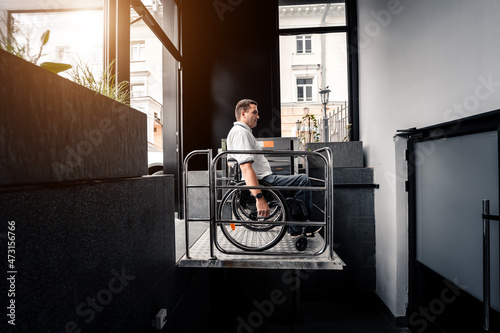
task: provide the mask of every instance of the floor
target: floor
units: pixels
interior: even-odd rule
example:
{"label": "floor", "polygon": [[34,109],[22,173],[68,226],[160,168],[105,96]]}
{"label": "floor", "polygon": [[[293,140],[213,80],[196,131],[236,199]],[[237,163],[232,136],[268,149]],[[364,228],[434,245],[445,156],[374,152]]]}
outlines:
{"label": "floor", "polygon": [[323,301],[301,301],[301,308],[302,318],[294,323],[271,323],[264,328],[261,332],[286,333],[310,332],[319,333],[328,333],[332,332],[339,333],[409,333],[410,331],[406,328],[395,328],[381,310],[379,302],[374,294],[368,293],[363,295],[351,296],[342,296],[335,300]]}
{"label": "floor", "polygon": [[[185,226],[184,220],[175,219],[175,229],[176,251],[176,262],[186,253],[186,249]],[[209,226],[208,222],[191,222],[189,228],[189,240],[190,246],[202,235]]]}
{"label": "floor", "polygon": [[[333,297],[320,297],[324,299],[307,299],[307,295],[301,295],[299,314],[294,321],[279,319],[267,318],[257,325],[252,326],[246,322],[238,326],[234,331],[238,333],[310,333],[395,333],[409,333],[408,328],[395,328],[383,312],[379,298],[372,293],[360,293],[356,295],[338,293]],[[180,259],[185,253],[185,221],[176,219],[176,259]],[[190,223],[189,241],[192,245],[208,227],[208,223]],[[226,326],[221,332],[230,333]]]}

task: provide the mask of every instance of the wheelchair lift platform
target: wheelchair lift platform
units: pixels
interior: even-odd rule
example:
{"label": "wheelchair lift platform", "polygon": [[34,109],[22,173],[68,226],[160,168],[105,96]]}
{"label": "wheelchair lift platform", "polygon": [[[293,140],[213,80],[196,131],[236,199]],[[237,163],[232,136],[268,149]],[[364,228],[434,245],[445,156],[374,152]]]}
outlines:
{"label": "wheelchair lift platform", "polygon": [[[177,263],[178,267],[209,268],[240,268],[263,269],[299,269],[322,270],[342,270],[345,264],[337,254],[333,251],[333,257],[329,258],[330,251],[329,246],[321,255],[312,255],[323,247],[325,242],[322,236],[317,234],[313,237],[308,237],[308,245],[305,251],[301,252],[297,251],[295,247],[295,239],[291,238],[288,234],[275,246],[270,250],[256,254],[246,252],[239,250],[235,247],[220,233],[218,233],[218,241],[223,248],[233,251],[240,251],[242,254],[226,254],[214,249],[214,258],[210,258],[210,233],[208,228],[189,249],[189,259],[185,254]],[[285,253],[293,255],[282,256],[272,253]]]}
{"label": "wheelchair lift platform", "polygon": [[[177,267],[214,268],[292,269],[329,270],[343,270],[345,264],[333,249],[333,171],[330,149],[325,147],[315,151],[265,151],[261,150],[229,151],[222,151],[212,160],[212,150],[193,151],[186,156],[183,167],[184,189],[184,209],[186,245],[186,253],[177,263]],[[227,154],[268,154],[276,157],[285,156],[289,158],[316,158],[323,162],[323,176],[307,186],[273,186],[263,182],[256,186],[247,186],[239,179],[235,179],[227,171]],[[280,191],[287,192],[309,191],[319,193],[318,205],[314,205],[321,214],[321,220],[307,220],[307,225],[313,227],[323,227],[323,236],[318,233],[311,237],[305,237],[305,231],[300,238],[292,238],[286,231],[288,226],[305,227],[304,214],[294,216],[302,216],[302,220],[294,218],[292,210],[301,211],[299,206],[289,206],[289,199],[292,203],[301,201],[292,194],[289,198],[283,196]],[[208,179],[200,181],[190,181],[188,163],[194,155],[205,155],[208,167]],[[263,218],[257,218],[254,198],[250,194],[250,189],[260,189],[269,205],[270,209],[269,215]],[[209,226],[193,244],[189,238],[189,226],[191,222],[209,222]],[[190,213],[191,199],[197,202],[192,205],[204,206],[201,202],[208,201],[208,216],[202,217]],[[193,199],[202,197],[201,201]]]}

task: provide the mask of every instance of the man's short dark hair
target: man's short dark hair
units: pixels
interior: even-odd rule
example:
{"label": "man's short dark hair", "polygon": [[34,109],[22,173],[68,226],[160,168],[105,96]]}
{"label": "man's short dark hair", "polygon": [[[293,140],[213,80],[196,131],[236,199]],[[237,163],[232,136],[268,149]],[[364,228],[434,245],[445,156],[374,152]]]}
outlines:
{"label": "man's short dark hair", "polygon": [[241,116],[241,111],[245,111],[246,112],[250,109],[250,105],[253,105],[251,104],[258,106],[257,102],[253,100],[249,99],[241,99],[237,104],[235,108],[235,116],[237,121],[239,121]]}

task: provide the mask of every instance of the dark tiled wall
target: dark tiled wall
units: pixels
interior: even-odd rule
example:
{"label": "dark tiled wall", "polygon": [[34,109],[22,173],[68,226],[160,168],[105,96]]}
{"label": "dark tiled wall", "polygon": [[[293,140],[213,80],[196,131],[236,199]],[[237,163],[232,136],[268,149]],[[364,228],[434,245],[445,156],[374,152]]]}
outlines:
{"label": "dark tiled wall", "polygon": [[[0,305],[4,310],[0,322],[0,332],[154,332],[151,321],[162,307],[168,312],[165,332],[202,332],[208,315],[208,279],[206,270],[177,270],[175,263],[173,176],[140,177],[147,173],[146,115],[4,52],[0,52],[0,93],[3,102],[0,117],[0,254],[1,258]],[[7,323],[7,311],[11,315],[15,326]],[[7,266],[9,244],[11,252],[11,267]],[[54,161],[63,173],[58,176],[54,168]],[[16,310],[6,310],[12,300]]]}
{"label": "dark tiled wall", "polygon": [[[179,315],[186,304],[177,301],[185,294],[190,298],[186,288],[197,275],[195,271],[180,274],[175,269],[174,246],[173,199],[168,190],[173,188],[173,178],[169,176],[139,178],[119,181],[93,182],[33,189],[3,191],[0,195],[0,213],[2,222],[15,221],[15,271],[16,332],[94,332],[146,332],[151,330],[151,320],[161,307]],[[2,257],[6,258],[6,241],[2,238]],[[7,233],[7,223],[2,223],[2,235]],[[204,320],[191,322],[191,325],[202,325]],[[201,298],[197,304],[202,310],[204,302]],[[168,325],[182,325],[174,319]],[[7,308],[5,297],[1,307]],[[2,290],[7,288],[3,277]]]}
{"label": "dark tiled wall", "polygon": [[[319,280],[309,279],[307,283],[309,289],[324,292],[328,290],[335,291],[339,288],[344,289],[351,287],[357,290],[374,291],[376,279],[375,266],[375,226],[374,203],[374,188],[369,186],[358,188],[356,184],[373,184],[373,168],[334,168],[334,182],[337,186],[334,190],[334,244],[336,252],[346,264],[341,274],[330,272],[321,272],[317,274]],[[315,170],[311,170],[310,175],[315,176]],[[316,203],[322,200],[315,198]],[[353,187],[346,184],[355,184]]]}
{"label": "dark tiled wall", "polygon": [[0,115],[0,185],[12,185],[141,176],[147,174],[147,146],[146,115],[128,106],[96,93],[64,78],[32,64],[0,49],[0,99],[2,103]]}

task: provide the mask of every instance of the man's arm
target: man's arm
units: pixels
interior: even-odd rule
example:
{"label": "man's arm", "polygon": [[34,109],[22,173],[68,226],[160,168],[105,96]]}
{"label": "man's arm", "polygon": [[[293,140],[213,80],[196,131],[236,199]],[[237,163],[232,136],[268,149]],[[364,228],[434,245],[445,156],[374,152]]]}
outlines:
{"label": "man's arm", "polygon": [[[259,183],[251,162],[246,162],[248,163],[241,164],[240,167],[244,179],[247,186],[259,186]],[[262,197],[259,199],[256,198],[256,204],[258,212],[258,216],[263,217],[267,217],[270,213],[270,209],[264,197]],[[260,189],[250,189],[250,191],[254,196],[262,192]]]}

